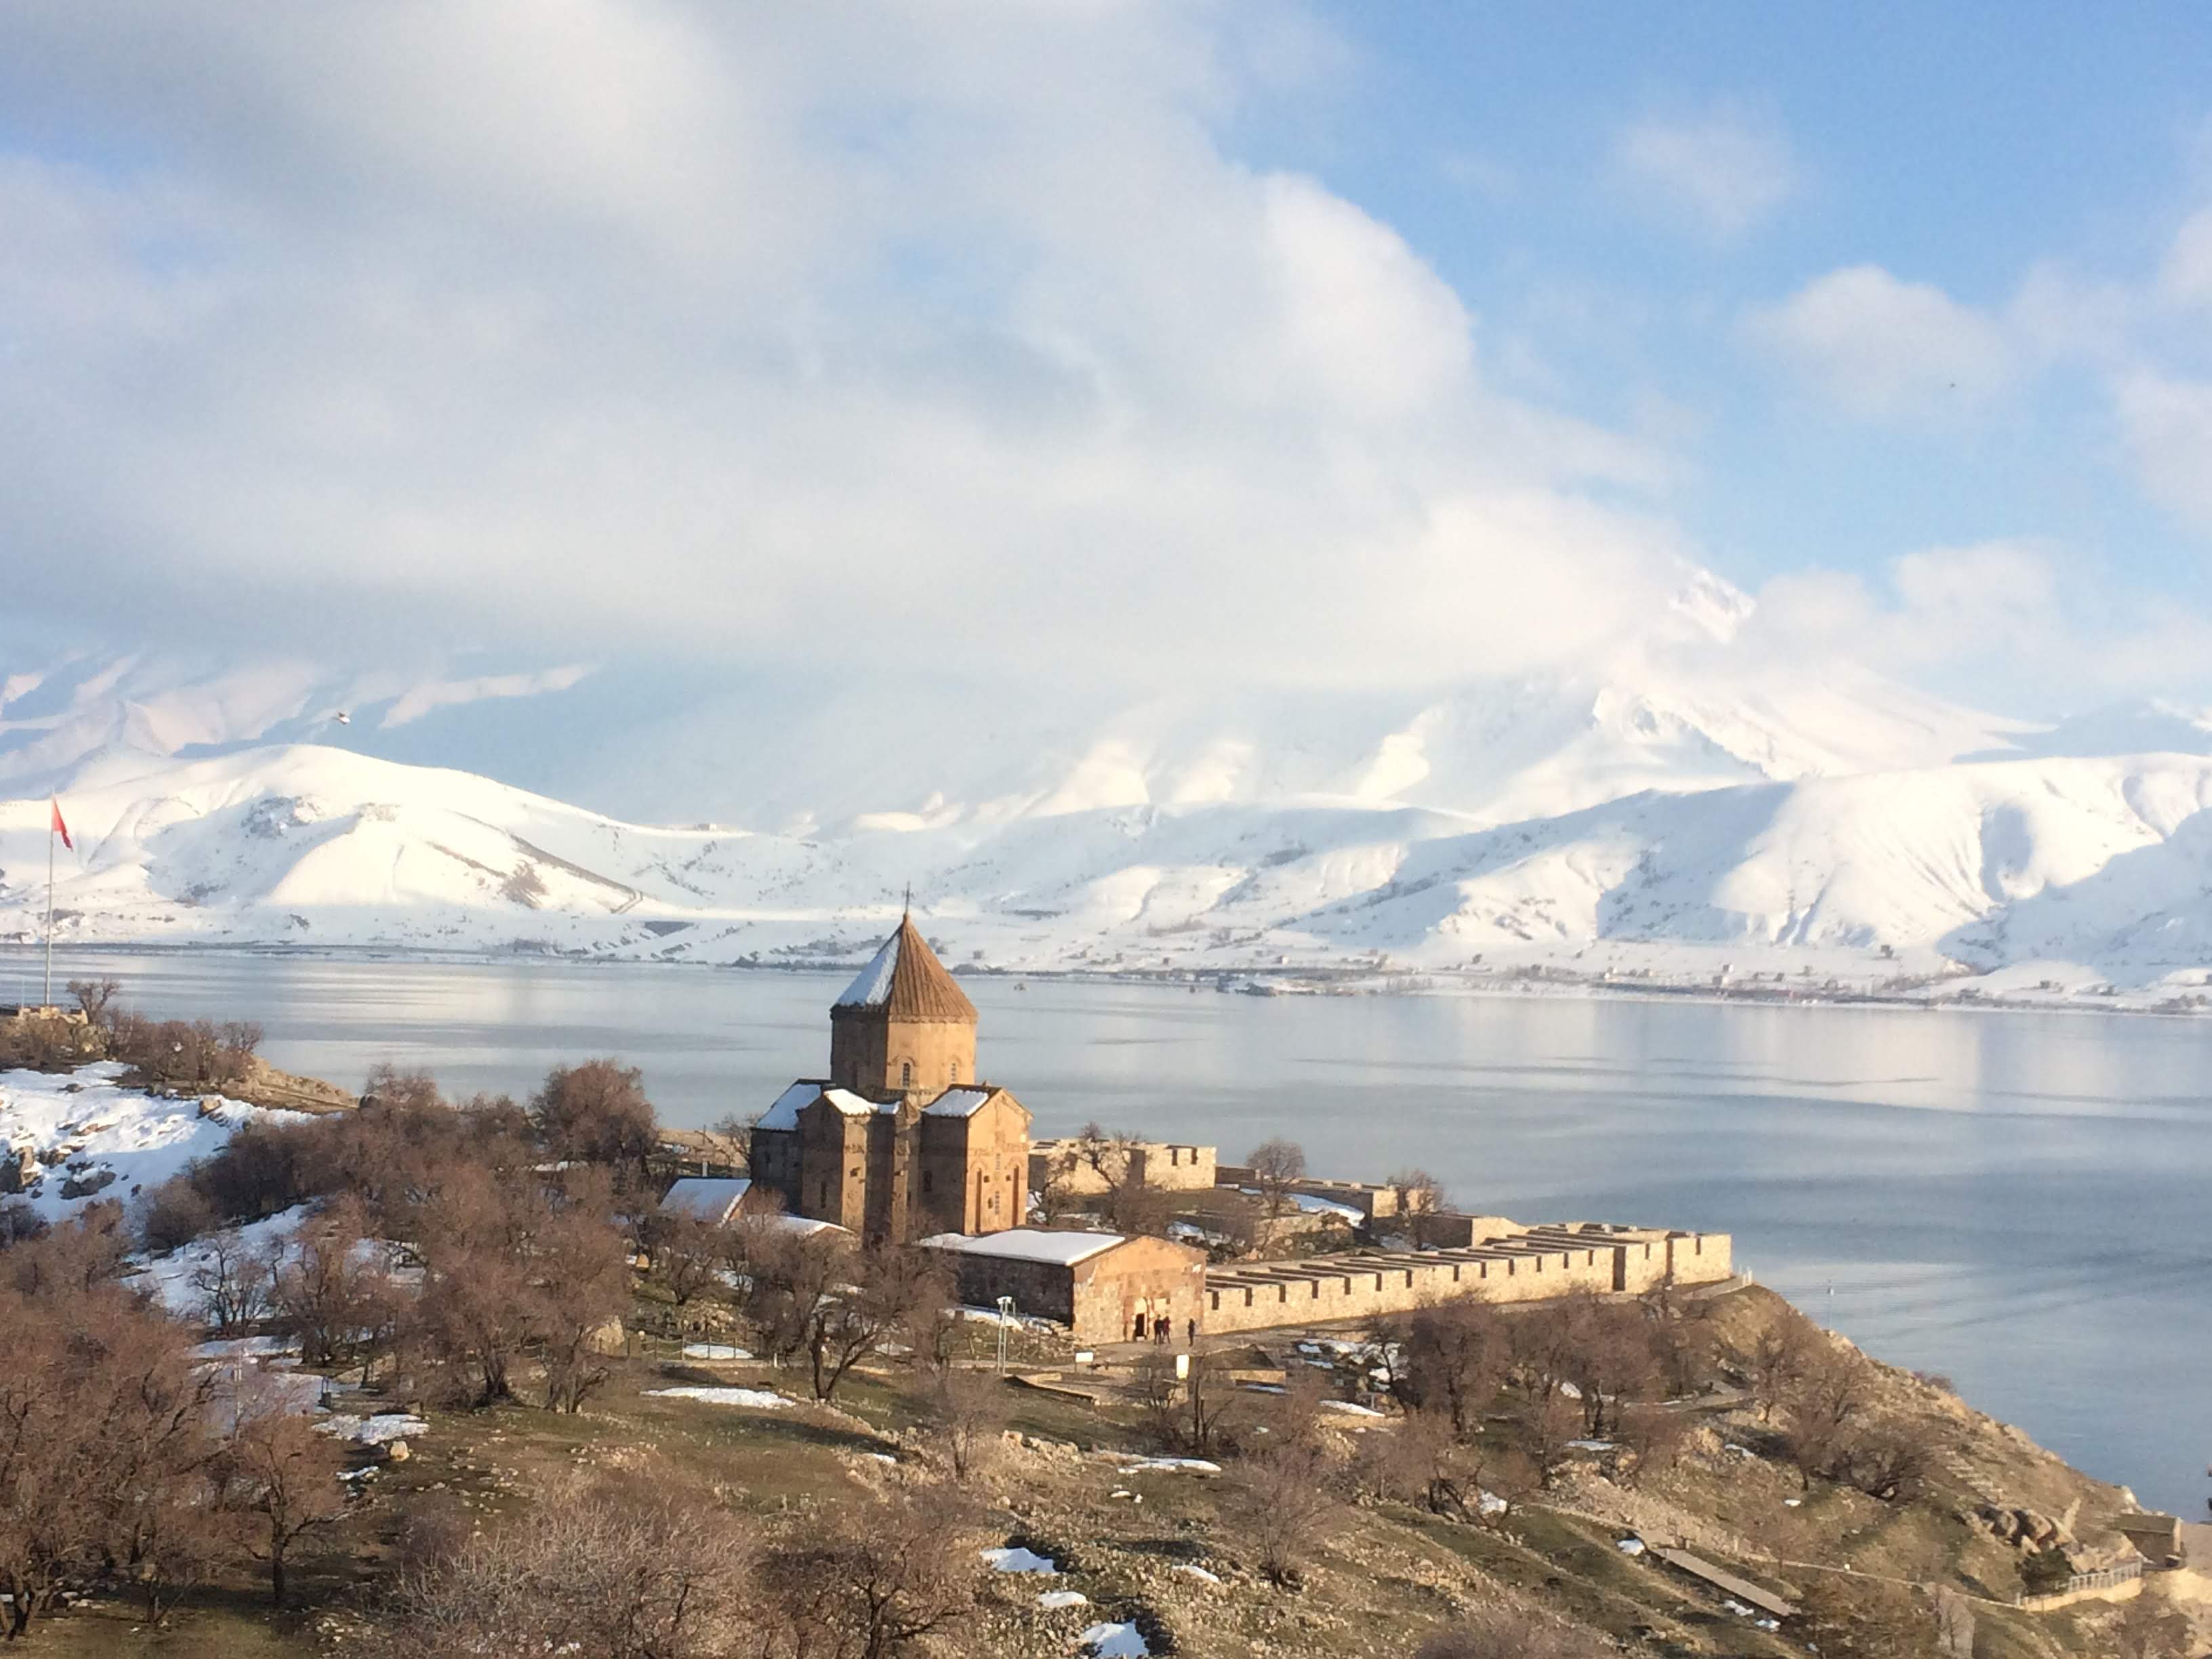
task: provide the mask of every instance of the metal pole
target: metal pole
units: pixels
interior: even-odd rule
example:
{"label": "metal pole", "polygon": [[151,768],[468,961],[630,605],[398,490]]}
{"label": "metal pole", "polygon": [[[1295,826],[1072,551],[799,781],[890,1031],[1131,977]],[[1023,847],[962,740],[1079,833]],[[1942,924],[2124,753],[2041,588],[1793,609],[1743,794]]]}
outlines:
{"label": "metal pole", "polygon": [[43,1006],[49,1007],[52,1006],[52,983],[54,918],[54,892],[55,873],[54,836],[52,811],[50,809],[49,832],[49,871]]}

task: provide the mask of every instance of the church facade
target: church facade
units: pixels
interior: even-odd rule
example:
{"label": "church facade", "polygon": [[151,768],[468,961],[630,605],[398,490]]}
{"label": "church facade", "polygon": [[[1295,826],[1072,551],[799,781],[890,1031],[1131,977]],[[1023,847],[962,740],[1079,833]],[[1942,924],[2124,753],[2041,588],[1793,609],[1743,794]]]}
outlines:
{"label": "church facade", "polygon": [[912,923],[909,915],[832,1007],[830,1075],[796,1082],[763,1115],[751,1130],[749,1153],[753,1182],[778,1194],[790,1213],[837,1224],[871,1242],[903,1242],[943,1233],[985,1234],[1022,1225],[1026,1217],[1030,1114],[1009,1091],[978,1079],[975,1061],[977,1011]]}

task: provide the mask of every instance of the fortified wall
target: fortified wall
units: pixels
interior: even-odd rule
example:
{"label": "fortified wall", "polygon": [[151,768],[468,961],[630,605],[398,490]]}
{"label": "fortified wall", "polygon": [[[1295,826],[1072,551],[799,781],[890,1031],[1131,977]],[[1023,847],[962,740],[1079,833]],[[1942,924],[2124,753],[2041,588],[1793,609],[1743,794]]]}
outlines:
{"label": "fortified wall", "polygon": [[1731,1236],[1577,1223],[1513,1228],[1467,1246],[1411,1253],[1349,1253],[1267,1263],[1226,1264],[1206,1271],[1203,1329],[1211,1335],[1277,1327],[1361,1320],[1465,1297],[1498,1303],[1525,1303],[1583,1292],[1642,1294],[1670,1283],[1683,1286],[1721,1282],[1733,1277]]}

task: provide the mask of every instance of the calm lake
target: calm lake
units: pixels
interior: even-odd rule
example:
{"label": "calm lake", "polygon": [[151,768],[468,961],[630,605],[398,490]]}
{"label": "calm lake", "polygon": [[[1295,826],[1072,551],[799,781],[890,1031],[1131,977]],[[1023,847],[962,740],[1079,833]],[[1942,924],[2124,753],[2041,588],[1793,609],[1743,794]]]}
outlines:
{"label": "calm lake", "polygon": [[[1739,1264],[1886,1360],[1952,1376],[1963,1395],[2096,1474],[2131,1485],[2146,1504],[2201,1516],[2212,1448],[2212,1024],[2141,1017],[1759,1006],[1540,998],[1256,998],[1152,987],[965,981],[981,1012],[981,1069],[1034,1110],[1039,1135],[1071,1132],[1087,1121],[1218,1146],[1231,1158],[1277,1131],[1301,1140],[1316,1172],[1377,1177],[1411,1163],[1430,1169],[1462,1206],[1525,1219],[1605,1218],[1732,1231]],[[844,977],[588,964],[501,965],[106,953],[61,966],[121,977],[132,1006],[161,1017],[258,1018],[273,1063],[355,1086],[378,1059],[431,1068],[450,1093],[528,1091],[553,1063],[607,1053],[640,1066],[665,1121],[692,1126],[763,1106],[787,1081],[825,1069],[828,1008]],[[9,995],[25,963],[5,963]]]}

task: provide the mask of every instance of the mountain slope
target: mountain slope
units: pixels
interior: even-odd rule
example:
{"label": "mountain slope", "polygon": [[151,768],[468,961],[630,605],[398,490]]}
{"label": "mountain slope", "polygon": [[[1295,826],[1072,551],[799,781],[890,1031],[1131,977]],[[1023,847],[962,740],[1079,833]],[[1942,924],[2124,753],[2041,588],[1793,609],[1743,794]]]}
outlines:
{"label": "mountain slope", "polygon": [[[1693,978],[1718,969],[1875,975],[2057,962],[2133,985],[2202,974],[2212,939],[2212,757],[2177,755],[2022,759],[1635,794],[1569,811],[1494,824],[1480,815],[1339,800],[1104,806],[902,830],[859,830],[833,840],[630,824],[465,773],[398,765],[328,748],[294,744],[184,762],[109,756],[85,768],[67,798],[80,848],[60,871],[63,941],[293,945],[565,952],[715,963],[857,957],[881,935],[908,879],[949,961],[1031,969],[1085,966],[1153,970],[1375,964],[1428,969],[1555,963]],[[0,935],[36,939],[44,905],[45,801],[0,804]]]}

